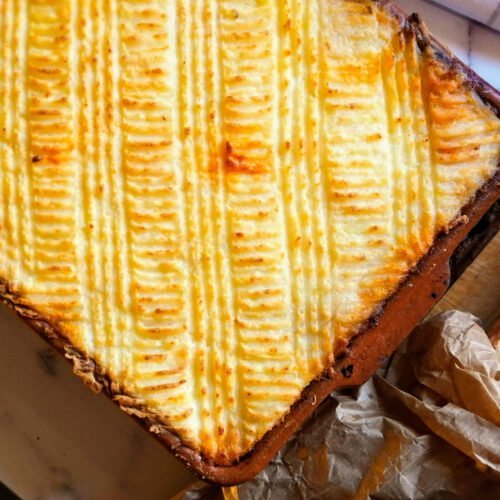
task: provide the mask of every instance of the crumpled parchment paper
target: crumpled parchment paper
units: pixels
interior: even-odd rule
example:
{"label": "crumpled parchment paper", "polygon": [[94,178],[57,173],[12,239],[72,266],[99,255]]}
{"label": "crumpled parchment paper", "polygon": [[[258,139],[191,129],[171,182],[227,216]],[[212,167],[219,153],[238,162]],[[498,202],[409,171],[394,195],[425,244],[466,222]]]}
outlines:
{"label": "crumpled parchment paper", "polygon": [[[495,350],[487,335],[472,315],[450,310],[422,324],[411,335],[409,339],[396,353],[385,374],[382,370],[358,389],[339,391],[332,394],[297,435],[286,444],[275,459],[255,479],[237,487],[223,489],[226,500],[269,499],[424,499],[439,498],[500,499],[500,351]],[[186,500],[215,498],[221,492],[216,487],[197,483],[197,487],[177,497]]]}

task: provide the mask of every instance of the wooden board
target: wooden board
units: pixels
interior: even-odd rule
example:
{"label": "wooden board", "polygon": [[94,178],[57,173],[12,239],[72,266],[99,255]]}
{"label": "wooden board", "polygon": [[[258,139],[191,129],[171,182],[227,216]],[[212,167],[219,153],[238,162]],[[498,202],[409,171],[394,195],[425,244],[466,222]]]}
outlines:
{"label": "wooden board", "polygon": [[450,289],[432,311],[431,315],[451,309],[457,309],[471,313],[480,318],[486,330],[491,330],[493,326],[500,321],[500,233],[498,233]]}

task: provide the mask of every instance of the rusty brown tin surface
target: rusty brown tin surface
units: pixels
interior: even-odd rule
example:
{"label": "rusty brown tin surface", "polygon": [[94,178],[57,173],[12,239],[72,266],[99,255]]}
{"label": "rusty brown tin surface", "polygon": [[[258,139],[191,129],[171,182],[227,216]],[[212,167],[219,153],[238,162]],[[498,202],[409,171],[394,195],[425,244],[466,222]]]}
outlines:
{"label": "rusty brown tin surface", "polygon": [[[102,390],[121,407],[128,407],[128,412],[144,427],[152,431],[158,440],[190,469],[204,479],[223,485],[234,485],[250,479],[265,467],[282,446],[303,424],[329,393],[340,388],[359,385],[366,381],[440,299],[450,285],[450,276],[456,278],[490,238],[499,230],[500,171],[478,192],[473,201],[462,210],[460,221],[451,231],[438,237],[431,249],[390,298],[385,301],[364,327],[337,356],[335,364],[307,386],[288,414],[260,440],[250,452],[241,458],[237,464],[229,466],[219,466],[183,444],[179,437],[145,407],[141,407],[106,376],[105,371],[93,360],[79,353],[58,330],[36,312],[22,305],[8,287],[8,283],[0,281],[0,300],[10,308],[53,346],[73,362],[75,371],[96,391]],[[403,29],[414,29],[421,49],[430,46],[444,62],[463,73],[472,89],[500,116],[500,94],[454,56],[441,44],[431,36],[416,14],[406,18],[392,2],[373,0],[399,20]],[[474,229],[481,220],[481,230]]]}

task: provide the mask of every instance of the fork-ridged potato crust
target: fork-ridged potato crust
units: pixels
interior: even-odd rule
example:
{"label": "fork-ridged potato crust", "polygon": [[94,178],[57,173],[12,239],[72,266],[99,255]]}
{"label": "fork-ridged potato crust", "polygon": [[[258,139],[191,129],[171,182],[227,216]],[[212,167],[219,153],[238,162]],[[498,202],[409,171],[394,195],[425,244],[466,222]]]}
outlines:
{"label": "fork-ridged potato crust", "polygon": [[0,11],[0,277],[9,282],[21,302],[41,313],[81,351],[97,361],[121,390],[142,402],[188,445],[219,464],[230,463],[245,453],[285,414],[307,384],[332,363],[334,349],[353,334],[428,250],[439,232],[448,228],[466,203],[498,167],[500,121],[466,84],[463,76],[429,50],[421,52],[412,29],[405,30],[375,2],[363,0],[1,0]]}

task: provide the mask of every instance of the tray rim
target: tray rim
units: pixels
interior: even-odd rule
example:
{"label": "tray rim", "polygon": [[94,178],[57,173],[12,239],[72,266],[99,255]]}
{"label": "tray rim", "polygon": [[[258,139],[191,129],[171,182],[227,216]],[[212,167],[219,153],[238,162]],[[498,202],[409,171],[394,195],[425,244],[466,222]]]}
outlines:
{"label": "tray rim", "polygon": [[[194,473],[205,480],[225,486],[239,484],[252,478],[265,467],[284,444],[304,423],[325,398],[335,389],[359,385],[371,376],[381,361],[391,354],[418,323],[440,299],[449,287],[450,275],[449,261],[456,249],[500,197],[500,164],[496,174],[476,192],[474,199],[463,209],[455,227],[437,236],[430,250],[399,285],[393,294],[380,304],[376,311],[364,324],[359,333],[349,339],[349,343],[336,352],[336,362],[304,388],[299,399],[292,405],[289,412],[255,444],[253,448],[234,465],[217,465],[188,446],[153,413],[127,394],[108,377],[105,371],[96,361],[82,353],[45,317],[23,303],[6,281],[0,277],[0,303],[4,304],[74,365],[74,371],[96,392],[103,392],[156,438]],[[455,56],[440,42],[430,34],[418,15],[406,16],[391,0],[371,0],[400,22],[403,29],[414,29],[420,49],[430,48],[449,65],[462,72],[474,92],[500,116],[500,93]],[[401,311],[406,312],[402,320]]]}

